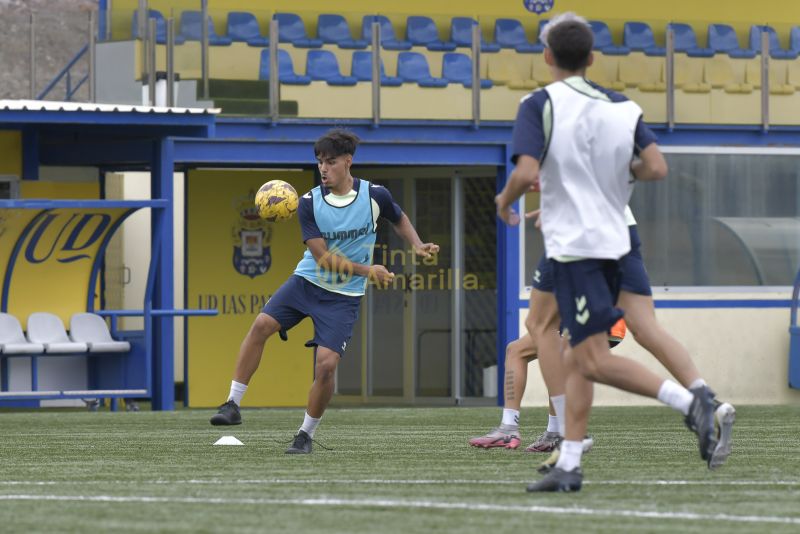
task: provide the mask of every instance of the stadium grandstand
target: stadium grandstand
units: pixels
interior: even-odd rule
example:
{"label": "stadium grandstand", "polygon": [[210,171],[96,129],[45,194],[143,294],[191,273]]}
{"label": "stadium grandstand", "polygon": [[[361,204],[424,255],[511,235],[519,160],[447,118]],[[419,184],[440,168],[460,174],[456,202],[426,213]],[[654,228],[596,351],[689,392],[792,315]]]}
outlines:
{"label": "stadium grandstand", "polygon": [[[244,530],[352,532],[357,529],[476,531],[503,526],[593,530],[797,530],[800,517],[794,505],[800,483],[795,450],[800,444],[800,325],[796,322],[800,288],[800,4],[773,1],[635,2],[628,0],[370,1],[204,0],[0,0],[0,284],[0,426],[9,476],[0,483],[0,521],[17,529],[227,530],[241,512]],[[492,424],[509,393],[505,346],[526,334],[533,280],[545,246],[534,217],[510,227],[497,218],[495,199],[515,167],[512,134],[520,103],[555,81],[540,35],[552,17],[572,10],[587,19],[595,41],[586,78],[639,104],[670,169],[661,184],[636,183],[631,199],[659,323],[683,344],[718,397],[737,406],[735,449],[725,469],[708,474],[680,420],[651,401],[600,384],[594,390],[593,451],[587,458],[587,501],[528,497],[520,488],[535,477],[536,454],[471,449],[466,441]],[[377,226],[373,260],[395,276],[385,289],[369,285],[335,377],[335,387],[311,464],[288,461],[279,442],[289,441],[315,378],[315,325],[310,318],[267,342],[262,363],[241,403],[245,425],[231,429],[207,425],[227,391],[243,338],[307,249],[299,215],[279,223],[260,218],[254,195],[270,180],[287,181],[300,196],[324,183],[313,146],[331,128],[344,128],[360,137],[351,174],[386,189],[424,240],[440,246],[432,258],[420,259],[386,220]],[[544,431],[549,396],[536,361],[530,361],[522,404],[525,434]],[[611,352],[631,357],[662,377],[668,374],[629,332]],[[515,206],[519,214],[539,208],[541,194],[530,190]],[[208,510],[221,505],[235,511],[223,519]],[[244,448],[210,447],[219,438]],[[706,508],[710,492],[724,497]]]}

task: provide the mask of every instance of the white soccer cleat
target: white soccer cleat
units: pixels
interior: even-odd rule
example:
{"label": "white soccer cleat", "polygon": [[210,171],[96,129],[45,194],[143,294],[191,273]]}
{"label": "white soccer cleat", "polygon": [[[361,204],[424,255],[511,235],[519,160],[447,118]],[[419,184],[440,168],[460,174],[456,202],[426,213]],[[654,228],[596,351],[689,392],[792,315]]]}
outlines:
{"label": "white soccer cleat", "polygon": [[732,448],[732,428],[735,422],[735,409],[730,403],[720,403],[715,410],[715,427],[717,440],[717,444],[708,463],[709,469],[716,469],[724,464],[731,452]]}

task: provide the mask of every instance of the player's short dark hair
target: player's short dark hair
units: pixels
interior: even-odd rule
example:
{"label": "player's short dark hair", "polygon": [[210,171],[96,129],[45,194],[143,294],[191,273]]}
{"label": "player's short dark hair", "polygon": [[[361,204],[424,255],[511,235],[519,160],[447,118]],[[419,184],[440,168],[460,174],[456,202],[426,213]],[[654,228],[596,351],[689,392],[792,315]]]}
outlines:
{"label": "player's short dark hair", "polygon": [[336,128],[330,130],[324,135],[317,140],[314,146],[314,152],[316,157],[322,156],[327,157],[337,157],[345,154],[354,155],[360,140],[355,134],[350,131],[340,128]]}
{"label": "player's short dark hair", "polygon": [[547,43],[553,55],[556,65],[563,70],[574,72],[586,68],[593,45],[593,33],[587,25],[577,21],[566,21],[555,25],[547,34]]}

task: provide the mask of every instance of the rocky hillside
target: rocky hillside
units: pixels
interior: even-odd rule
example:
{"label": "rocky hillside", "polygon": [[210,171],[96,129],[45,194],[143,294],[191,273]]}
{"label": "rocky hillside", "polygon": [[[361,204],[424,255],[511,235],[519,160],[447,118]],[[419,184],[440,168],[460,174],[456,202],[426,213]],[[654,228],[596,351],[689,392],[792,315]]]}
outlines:
{"label": "rocky hillside", "polygon": [[[34,96],[42,91],[47,85],[88,41],[89,10],[97,8],[96,0],[0,0],[0,98],[30,98],[30,13],[35,13],[35,81]],[[86,55],[72,69],[72,84],[78,83],[89,71]],[[47,97],[48,100],[65,100],[66,81],[62,80]],[[73,100],[84,101],[88,98],[88,91],[85,85],[73,96]]]}

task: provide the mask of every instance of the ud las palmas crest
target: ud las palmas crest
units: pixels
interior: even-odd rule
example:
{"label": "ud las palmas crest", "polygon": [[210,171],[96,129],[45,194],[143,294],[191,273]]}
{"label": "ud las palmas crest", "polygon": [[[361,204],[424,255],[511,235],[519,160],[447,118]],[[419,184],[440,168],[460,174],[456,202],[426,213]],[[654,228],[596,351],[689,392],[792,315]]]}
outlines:
{"label": "ud las palmas crest", "polygon": [[523,0],[523,4],[526,9],[538,15],[549,11],[553,8],[555,0]]}
{"label": "ud las palmas crest", "polygon": [[272,233],[272,224],[259,217],[257,208],[254,203],[255,192],[251,190],[247,196],[238,198],[234,202],[237,214],[237,221],[232,230],[233,246],[233,265],[238,273],[254,278],[267,272],[272,262],[270,246]]}

